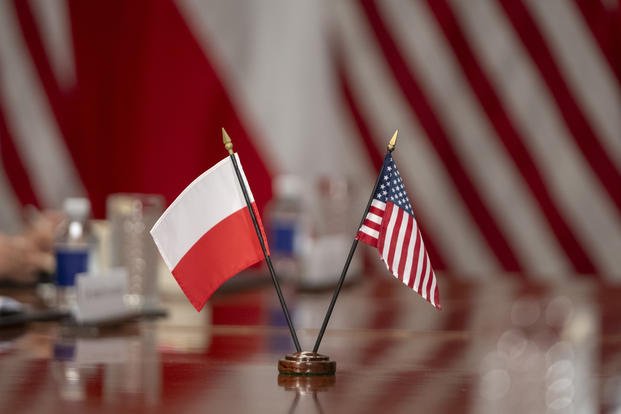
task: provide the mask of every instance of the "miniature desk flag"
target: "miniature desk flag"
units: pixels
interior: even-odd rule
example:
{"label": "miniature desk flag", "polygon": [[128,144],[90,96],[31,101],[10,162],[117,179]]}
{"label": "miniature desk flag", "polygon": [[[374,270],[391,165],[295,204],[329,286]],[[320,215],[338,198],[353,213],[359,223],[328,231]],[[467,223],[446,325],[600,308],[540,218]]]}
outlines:
{"label": "miniature desk flag", "polygon": [[370,208],[355,238],[376,248],[387,267],[396,278],[418,293],[435,307],[440,308],[438,289],[436,279],[423,241],[415,219],[412,206],[408,197],[401,177],[390,151],[385,157],[374,196]]}
{"label": "miniature desk flag", "polygon": [[395,277],[420,294],[435,307],[441,309],[436,279],[414,216],[413,210],[400,175],[392,156],[396,146],[398,131],[397,129],[387,145],[387,153],[365,209],[356,235],[353,241],[314,345],[313,352],[318,351],[352,259],[359,241],[363,242],[377,248],[385,264]]}
{"label": "miniature desk flag", "polygon": [[[200,311],[208,299],[221,284],[242,270],[262,260],[264,256],[239,182],[236,176],[232,158],[228,156],[209,169],[193,181],[174,201],[158,220],[151,230],[151,234],[167,266],[194,307]],[[265,235],[255,203],[237,154],[234,153],[264,240]]]}

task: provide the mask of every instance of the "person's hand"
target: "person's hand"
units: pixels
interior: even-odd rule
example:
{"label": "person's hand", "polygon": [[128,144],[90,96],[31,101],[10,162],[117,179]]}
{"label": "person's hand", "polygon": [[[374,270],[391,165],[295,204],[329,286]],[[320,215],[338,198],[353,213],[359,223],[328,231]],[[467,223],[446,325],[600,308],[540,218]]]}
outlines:
{"label": "person's hand", "polygon": [[36,281],[38,271],[52,271],[54,266],[54,260],[52,254],[40,251],[36,245],[28,238],[21,236],[17,236],[11,237],[0,235],[0,278],[8,279],[19,282],[27,283],[31,283]]}
{"label": "person's hand", "polygon": [[65,218],[61,212],[55,211],[45,211],[41,212],[32,208],[28,213],[27,218],[27,226],[23,234],[23,236],[33,242],[37,248],[43,252],[52,252],[53,250],[54,237],[60,225]]}
{"label": "person's hand", "polygon": [[53,243],[55,230],[63,218],[61,214],[54,212],[47,212],[41,213],[37,211],[31,210],[28,219],[28,225],[24,232],[17,236],[8,236],[0,234],[0,279],[7,279],[24,283],[31,283],[36,281],[39,272],[54,272],[55,262],[53,254]]}

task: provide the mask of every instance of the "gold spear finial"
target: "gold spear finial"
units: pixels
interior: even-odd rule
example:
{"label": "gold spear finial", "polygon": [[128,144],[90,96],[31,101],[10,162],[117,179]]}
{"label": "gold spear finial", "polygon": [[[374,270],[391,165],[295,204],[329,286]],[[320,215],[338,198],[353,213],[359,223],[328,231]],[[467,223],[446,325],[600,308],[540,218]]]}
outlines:
{"label": "gold spear finial", "polygon": [[222,128],[222,135],[223,141],[225,148],[231,156],[234,152],[233,149],[233,145],[230,137],[224,128]]}
{"label": "gold spear finial", "polygon": [[397,136],[399,131],[397,128],[394,133],[387,146],[388,151],[390,152],[394,151],[394,150],[396,146]]}

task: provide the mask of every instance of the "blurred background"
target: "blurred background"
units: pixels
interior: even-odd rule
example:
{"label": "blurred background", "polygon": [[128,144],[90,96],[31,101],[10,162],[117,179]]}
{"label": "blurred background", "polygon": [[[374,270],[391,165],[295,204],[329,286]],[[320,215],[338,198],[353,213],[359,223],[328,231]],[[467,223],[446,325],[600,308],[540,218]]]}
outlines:
{"label": "blurred background", "polygon": [[503,272],[529,278],[562,280],[572,273],[609,281],[621,280],[621,9],[617,0],[520,1],[454,0],[424,1],[225,1],[221,0],[139,1],[16,0],[0,2],[0,228],[7,232],[19,231],[25,205],[57,210],[68,196],[88,196],[96,219],[105,217],[107,196],[117,192],[160,193],[168,204],[196,176],[225,156],[219,129],[225,127],[233,139],[261,210],[277,192],[271,185],[280,174],[292,174],[302,178],[301,197],[313,200],[322,181],[345,179],[354,189],[350,210],[355,222],[362,210],[390,136],[398,127],[400,139],[395,157],[408,188],[434,267],[465,277],[486,278]]}
{"label": "blurred background", "polygon": [[[390,277],[371,248],[359,248],[347,279],[353,282],[341,295],[321,350],[338,362],[337,384],[320,398],[328,412],[517,412],[578,413],[621,412],[621,300],[621,226],[621,2],[617,0],[248,0],[0,0],[0,276],[25,284],[0,284],[0,292],[31,307],[11,309],[0,299],[0,352],[0,412],[67,412],[78,408],[150,411],[283,412],[305,398],[277,384],[275,362],[292,349],[285,321],[263,268],[249,270],[242,286],[227,285],[196,314],[160,260],[148,231],[160,214],[194,178],[226,156],[220,134],[223,126],[232,138],[267,228],[275,267],[285,282],[285,295],[305,350],[316,337],[336,277],[343,262],[393,132],[399,128],[399,142],[394,153],[438,280],[443,311],[439,312]],[[101,326],[75,321],[75,268],[62,270],[68,251],[80,259],[80,272],[111,277],[110,267],[125,268],[127,309],[161,308],[161,320],[118,321],[115,307]],[[9,325],[12,311],[33,321],[59,318],[60,322]]]}

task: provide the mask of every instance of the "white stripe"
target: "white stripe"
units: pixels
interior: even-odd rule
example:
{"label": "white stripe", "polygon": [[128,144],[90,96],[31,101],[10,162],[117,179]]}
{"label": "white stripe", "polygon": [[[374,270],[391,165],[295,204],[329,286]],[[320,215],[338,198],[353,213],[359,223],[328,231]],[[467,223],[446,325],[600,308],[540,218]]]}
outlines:
{"label": "white stripe", "polygon": [[386,207],[386,203],[374,198],[371,203],[371,207],[375,207],[383,211]]}
{"label": "white stripe", "polygon": [[461,67],[428,7],[421,3],[404,0],[392,0],[377,3],[386,18],[388,27],[392,28],[409,66],[420,76],[420,83],[452,141],[455,149],[476,186],[481,192],[485,204],[490,210],[525,269],[534,273],[564,274],[571,268],[563,251],[551,232],[536,202],[497,135],[463,74]]}
{"label": "white stripe", "polygon": [[378,148],[384,149],[388,138],[397,126],[400,130],[397,157],[403,156],[408,161],[400,163],[400,171],[406,183],[417,191],[409,194],[414,201],[417,217],[436,238],[442,255],[446,258],[448,267],[462,269],[466,274],[483,277],[498,269],[498,264],[486,245],[454,187],[442,164],[428,142],[407,105],[384,60],[372,35],[372,31],[358,6],[352,2],[334,2],[335,12],[338,18],[340,35],[345,43],[343,48],[347,75],[352,84],[354,98],[360,105],[363,116],[367,119]]}
{"label": "white stripe", "polygon": [[436,285],[436,279],[435,274],[432,269],[432,283],[430,293],[431,295],[430,300],[433,305],[437,307],[438,305],[438,303],[436,301],[435,293]]}
{"label": "white stripe", "polygon": [[412,231],[410,237],[410,241],[408,246],[406,263],[405,265],[404,272],[403,283],[408,286],[411,276],[412,278],[412,267],[415,243],[418,232],[417,224],[415,219],[413,219],[413,226]]}
{"label": "white stripe", "polygon": [[[370,188],[374,174],[369,167],[363,144],[351,131],[348,121],[350,116],[343,107],[339,88],[334,87],[330,23],[324,3],[315,0],[255,2],[247,2],[241,8],[239,3],[216,0],[183,0],[175,3],[201,46],[221,77],[236,109],[253,134],[254,141],[263,159],[276,170],[311,178],[328,175],[341,175],[361,179],[360,188]],[[346,151],[326,150],[335,147],[335,142]]]}
{"label": "white stripe", "polygon": [[392,240],[392,235],[394,231],[395,225],[398,209],[393,205],[390,215],[389,220],[384,237],[385,240],[382,253],[381,255],[385,262],[387,267],[390,269],[390,265],[388,262],[388,256]]}
{"label": "white stripe", "polygon": [[59,208],[66,197],[81,195],[85,193],[50,108],[19,28],[12,2],[0,1],[0,78],[1,100],[4,105],[7,124],[26,169],[30,172],[33,188],[45,207]]}
{"label": "white stripe", "polygon": [[381,224],[383,218],[371,212],[367,214],[366,220],[368,220],[377,224]]}
{"label": "white stripe", "polygon": [[462,22],[481,64],[486,68],[501,98],[525,139],[525,143],[532,153],[548,187],[566,219],[581,241],[583,246],[603,274],[620,275],[621,257],[618,253],[621,249],[621,219],[598,180],[569,135],[560,115],[537,71],[503,13],[496,3],[483,0],[473,0],[465,4],[459,1],[452,1],[454,7],[461,10]]}
{"label": "white stripe", "polygon": [[[235,212],[247,207],[230,158],[226,157],[194,180],[173,202],[157,221],[151,230],[152,235],[168,268],[172,271],[189,249],[207,232],[218,223]],[[252,193],[246,183],[251,203],[254,201]],[[238,161],[243,179],[245,175]]]}
{"label": "white stripe", "polygon": [[400,264],[405,234],[408,223],[408,219],[412,217],[408,214],[404,212],[399,228],[399,234],[398,232],[396,247],[392,265],[392,272],[395,277],[399,277],[398,273],[398,269]]}
{"label": "white stripe", "polygon": [[621,106],[621,91],[610,67],[574,2],[528,0],[526,3],[547,40],[554,58],[563,74],[574,97],[594,128],[596,134],[617,166],[621,168],[621,117],[619,113]]}
{"label": "white stripe", "polygon": [[50,65],[61,88],[65,90],[74,85],[75,81],[75,75],[73,49],[71,34],[71,27],[67,2],[66,0],[30,0],[33,14],[40,32],[42,41],[50,61]]}
{"label": "white stripe", "polygon": [[360,231],[376,239],[379,237],[379,233],[378,231],[368,227],[366,225],[362,225],[360,229]]}
{"label": "white stripe", "polygon": [[416,290],[421,294],[424,299],[428,299],[427,295],[426,288],[429,282],[429,278],[432,270],[431,267],[426,250],[424,247],[424,242],[421,237],[421,250],[423,254],[422,260],[424,260],[426,264],[425,276],[423,280],[422,286]]}

